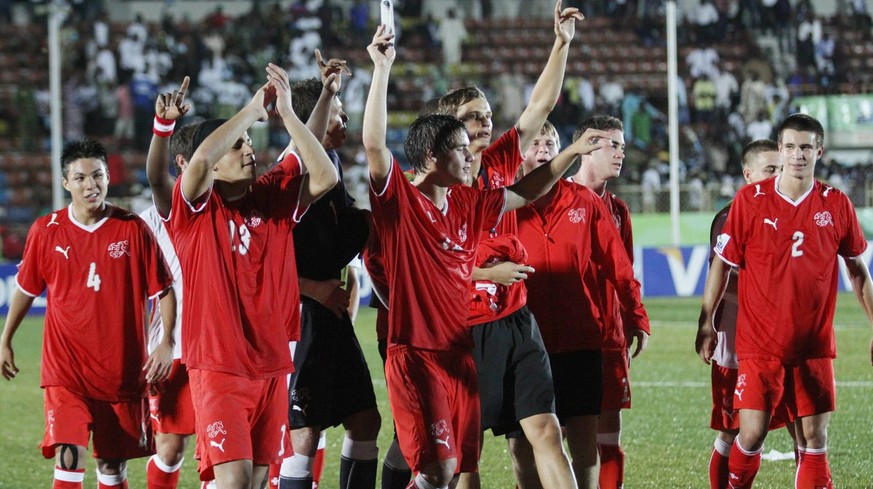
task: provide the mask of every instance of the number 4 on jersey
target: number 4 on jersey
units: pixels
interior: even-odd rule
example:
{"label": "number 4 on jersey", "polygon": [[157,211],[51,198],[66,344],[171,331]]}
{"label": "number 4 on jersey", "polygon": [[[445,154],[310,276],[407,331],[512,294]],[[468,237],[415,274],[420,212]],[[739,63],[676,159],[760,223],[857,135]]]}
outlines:
{"label": "number 4 on jersey", "polygon": [[96,272],[96,263],[92,262],[89,268],[89,272],[86,284],[86,288],[93,288],[95,292],[99,291],[101,282],[100,276]]}

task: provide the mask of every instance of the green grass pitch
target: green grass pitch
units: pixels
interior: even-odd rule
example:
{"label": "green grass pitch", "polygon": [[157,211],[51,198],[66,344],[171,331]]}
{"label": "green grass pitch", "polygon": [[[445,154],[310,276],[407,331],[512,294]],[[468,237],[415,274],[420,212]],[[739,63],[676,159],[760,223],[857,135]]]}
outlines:
{"label": "green grass pitch", "polygon": [[[633,409],[624,412],[622,439],[627,461],[625,488],[708,488],[707,464],[715,433],[708,429],[710,403],[709,370],[692,351],[699,305],[699,298],[683,299],[648,299],[646,303],[652,323],[653,334],[647,351],[632,363]],[[853,295],[840,294],[835,323],[839,355],[835,365],[838,384],[838,408],[830,423],[830,460],[837,487],[855,489],[873,487],[873,433],[870,422],[873,417],[873,369],[870,364],[870,329]],[[29,318],[20,328],[14,343],[20,374],[12,383],[0,380],[0,488],[27,488],[50,487],[53,463],[42,458],[37,448],[43,429],[42,391],[38,388],[42,318]],[[357,330],[372,370],[383,423],[379,444],[382,454],[388,445],[392,428],[384,380],[375,340],[373,311],[363,307],[358,320]],[[504,440],[487,433],[480,469],[483,488],[513,488],[514,484],[511,465]],[[761,488],[793,488],[794,461],[763,461],[755,486]],[[328,431],[327,461],[322,489],[335,489],[338,485],[338,463],[342,440],[341,428]],[[128,471],[131,488],[145,488],[145,459],[130,461]],[[190,448],[182,474],[181,488],[198,488],[194,460]],[[765,450],[791,451],[791,441],[783,431],[770,434]],[[86,487],[96,486],[92,460],[86,472]]]}

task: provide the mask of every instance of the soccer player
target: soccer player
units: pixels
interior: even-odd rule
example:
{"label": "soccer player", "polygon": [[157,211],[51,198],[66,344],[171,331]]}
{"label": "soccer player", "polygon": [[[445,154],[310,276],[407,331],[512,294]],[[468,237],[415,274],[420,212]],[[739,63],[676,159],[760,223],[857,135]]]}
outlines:
{"label": "soccer player", "polygon": [[[146,465],[148,489],[173,489],[177,487],[189,435],[194,435],[194,415],[187,370],[181,363],[182,305],[182,278],[180,264],[164,221],[169,216],[172,203],[172,190],[176,180],[167,172],[166,159],[168,147],[178,176],[183,172],[193,154],[192,140],[198,124],[190,124],[175,131],[176,121],[184,116],[191,107],[185,101],[190,79],[185,77],[179,89],[157,96],[155,104],[155,122],[146,165],[146,172],[152,192],[153,205],[140,214],[155,236],[173,275],[173,287],[176,299],[176,321],[172,373],[166,382],[149,391],[150,418],[155,436],[155,453]],[[163,323],[159,304],[154,304],[150,326],[149,349],[154,348],[155,341],[163,333]]]}
{"label": "soccer player", "polygon": [[[727,489],[729,481],[728,462],[731,448],[739,429],[739,418],[733,405],[734,393],[737,386],[737,356],[735,348],[736,323],[738,306],[737,297],[737,278],[738,270],[731,268],[724,295],[715,310],[713,324],[716,329],[715,346],[710,358],[713,402],[710,427],[718,432],[709,463],[710,488],[715,489]],[[761,139],[746,144],[741,155],[743,175],[747,185],[757,183],[779,174],[782,167],[781,157],[776,141]],[[717,238],[721,233],[731,207],[730,202],[713,219],[710,236],[711,246],[715,247]],[[702,311],[699,323],[700,327],[696,343],[697,354],[702,354],[706,342],[714,340],[705,322],[706,311]],[[716,258],[713,250],[710,254],[710,269],[708,277],[720,276],[728,266],[724,261]],[[785,424],[778,415],[770,422],[770,430]],[[794,439],[793,425],[787,425]]]}
{"label": "soccer player", "polygon": [[[287,385],[284,377],[294,369],[286,342],[299,339],[299,299],[292,230],[309,205],[336,185],[338,177],[322,146],[293,111],[287,73],[272,63],[267,68],[268,82],[258,90],[250,102],[228,121],[203,121],[194,136],[195,153],[174,187],[170,231],[182,268],[184,283],[183,340],[183,362],[187,364],[194,406],[201,481],[214,478],[219,489],[259,487],[265,476],[267,464],[279,462],[287,447]],[[246,131],[254,122],[268,119],[268,108],[273,102],[306,165],[307,174],[292,176],[282,165],[258,178],[254,153]]]}
{"label": "soccer player", "polygon": [[[87,139],[67,144],[60,159],[64,188],[70,192],[72,204],[39,219],[31,227],[0,344],[0,366],[7,381],[17,376],[12,339],[36,296],[48,290],[40,384],[45,390],[45,433],[41,446],[45,458],[55,457],[53,489],[79,489],[83,487],[86,448],[93,432],[93,455],[97,461],[98,488],[127,488],[126,460],[149,454],[143,430],[142,399],[145,383],[163,383],[172,369],[175,311],[172,277],[153,235],[138,216],[105,202],[109,179],[106,151],[98,142]],[[160,297],[165,330],[159,346],[147,358],[144,329],[147,299]]]}
{"label": "soccer player", "polygon": [[316,55],[323,79],[311,78],[292,85],[294,110],[320,140],[339,176],[339,183],[310,208],[294,229],[294,243],[301,290],[301,337],[294,350],[295,372],[291,375],[289,385],[289,423],[294,454],[282,461],[279,489],[311,489],[313,482],[313,466],[322,429],[342,424],[345,429],[339,475],[341,488],[374,488],[376,479],[378,450],[376,441],[381,423],[369,370],[348,312],[350,297],[341,280],[343,270],[363,249],[369,233],[368,212],[356,208],[343,183],[342,168],[337,151],[346,139],[346,116],[339,98],[343,62],[335,59],[325,63],[317,50]]}
{"label": "soccer player", "polygon": [[546,193],[579,153],[587,153],[605,145],[605,133],[593,130],[550,163],[508,188],[481,190],[467,188],[472,160],[466,128],[460,120],[448,115],[431,115],[418,118],[410,127],[405,149],[416,176],[408,183],[386,145],[387,119],[386,97],[390,68],[394,60],[393,34],[385,34],[385,26],[380,26],[367,50],[375,66],[364,117],[363,141],[368,158],[371,182],[371,202],[389,286],[389,322],[386,379],[402,452],[416,476],[411,486],[421,488],[447,487],[456,472],[474,472],[477,468],[480,437],[477,380],[471,350],[473,342],[466,324],[472,268],[481,232],[496,226],[504,212],[514,210]]}
{"label": "soccer player", "polygon": [[[515,473],[521,487],[540,484],[554,488],[572,487],[574,478],[568,458],[563,448],[558,420],[554,413],[554,395],[547,355],[534,318],[526,306],[526,290],[523,280],[535,270],[524,261],[524,248],[517,240],[517,225],[515,213],[507,213],[497,226],[485,232],[473,273],[474,284],[468,321],[475,341],[474,355],[480,392],[482,430],[491,429],[496,436],[524,432],[534,445],[538,471]],[[532,92],[530,101],[514,127],[492,143],[492,111],[486,96],[477,87],[466,87],[451,91],[440,99],[437,112],[458,117],[465,124],[473,157],[471,171],[476,177],[468,182],[473,188],[496,189],[514,184],[522,161],[522,148],[527,148],[538,133],[560,95],[570,44],[575,34],[575,22],[584,18],[576,8],[563,9],[559,0],[554,8],[554,30],[556,37],[550,56]],[[458,486],[464,488],[479,487],[478,473],[463,473]]]}
{"label": "soccer player", "polygon": [[[617,232],[613,218],[602,199],[589,189],[566,180],[562,180],[543,197],[518,210],[519,237],[528,251],[530,265],[537,270],[528,277],[528,305],[536,317],[548,353],[553,377],[557,415],[565,429],[577,483],[580,488],[597,488],[598,480],[597,424],[601,410],[603,377],[601,305],[595,294],[587,274],[598,273],[597,283],[608,280],[614,288],[617,298],[633,325],[648,329],[648,319],[640,300],[640,285],[634,277],[632,264]],[[522,168],[526,175],[550,161],[561,146],[553,127],[547,125],[526,154]],[[579,138],[595,130],[606,135],[600,152],[615,151],[615,132],[590,127]],[[531,452],[527,440],[521,437],[513,440],[511,451],[517,463],[523,463],[518,456]]]}
{"label": "soccer player", "polygon": [[[645,350],[650,332],[648,321],[636,321],[632,315],[622,313],[616,290],[604,276],[597,271],[599,265],[593,262],[587,274],[589,290],[596,294],[601,306],[603,331],[601,348],[603,363],[603,395],[600,415],[597,422],[597,443],[600,465],[598,486],[602,489],[618,489],[623,486],[624,470],[624,454],[620,442],[622,421],[621,410],[631,408],[631,393],[629,379],[629,352],[636,340],[636,347],[632,359]],[[603,200],[614,222],[631,263],[634,259],[632,227],[628,208],[625,202],[607,190],[607,182],[618,177],[623,164],[625,143],[623,123],[613,116],[595,116],[583,122],[573,135],[577,139],[589,126],[610,133],[612,144],[609,148],[580,157],[580,170],[572,177],[573,181],[590,189]]]}
{"label": "soccer player", "polygon": [[[845,194],[814,179],[815,164],[823,152],[824,129],[816,119],[804,114],[792,114],[781,123],[777,139],[784,166],[780,176],[741,189],[734,200],[722,233],[715,247],[716,254],[729,265],[739,267],[737,335],[738,377],[733,406],[739,410],[739,432],[729,456],[730,488],[750,488],[760,465],[761,453],[775,406],[785,401],[789,417],[795,421],[799,459],[796,480],[797,488],[833,487],[827,456],[827,428],[831,412],[835,409],[835,383],[832,366],[836,351],[832,324],[838,283],[837,255],[844,257],[849,279],[869,321],[873,324],[873,284],[861,255],[867,245],[853,206]],[[714,336],[712,323],[716,305],[722,297],[729,268],[709,280],[703,299],[703,330]],[[714,342],[710,339],[700,353],[705,362],[712,359]]]}

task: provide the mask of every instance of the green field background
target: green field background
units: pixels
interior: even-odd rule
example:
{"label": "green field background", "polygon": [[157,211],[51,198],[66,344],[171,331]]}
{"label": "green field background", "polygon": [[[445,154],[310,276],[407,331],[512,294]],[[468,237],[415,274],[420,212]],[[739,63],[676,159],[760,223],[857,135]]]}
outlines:
{"label": "green field background", "polygon": [[[633,409],[624,412],[622,440],[627,457],[626,488],[707,488],[707,465],[714,436],[708,425],[710,405],[709,370],[692,351],[700,299],[684,299],[650,299],[646,303],[652,322],[653,335],[648,350],[632,364]],[[873,417],[873,372],[870,353],[870,329],[853,295],[840,294],[835,325],[840,356],[836,362],[838,385],[838,412],[833,416],[830,432],[830,458],[837,487],[851,489],[873,488],[873,431],[869,422]],[[53,462],[42,459],[37,447],[43,431],[42,392],[39,388],[39,360],[42,323],[41,318],[28,318],[15,339],[16,359],[22,373],[12,382],[0,382],[0,488],[50,488]],[[373,311],[365,308],[357,320],[357,331],[371,367],[383,422],[379,443],[381,456],[388,445],[392,428],[384,380],[375,340]],[[480,468],[483,488],[514,488],[514,482],[509,458],[504,440],[488,433]],[[756,488],[793,488],[794,461],[763,461]],[[338,462],[343,434],[339,428],[328,431],[327,463],[322,489],[338,488]],[[144,458],[129,463],[130,488],[144,488]],[[195,464],[190,452],[182,469],[182,488],[197,488]],[[783,432],[776,432],[768,439],[765,450],[791,451],[791,441]],[[92,461],[86,473],[85,487],[97,486]]]}

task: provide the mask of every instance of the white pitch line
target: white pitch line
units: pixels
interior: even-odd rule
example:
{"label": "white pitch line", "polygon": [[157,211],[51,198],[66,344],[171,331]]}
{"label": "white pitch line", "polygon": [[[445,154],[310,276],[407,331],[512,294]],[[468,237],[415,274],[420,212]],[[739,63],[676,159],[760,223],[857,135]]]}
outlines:
{"label": "white pitch line", "polygon": [[[697,382],[687,381],[683,382],[673,381],[632,381],[632,386],[647,387],[685,388],[707,388],[711,386],[711,384],[707,382]],[[835,386],[845,388],[849,387],[854,388],[873,388],[873,382],[869,381],[837,381]]]}

